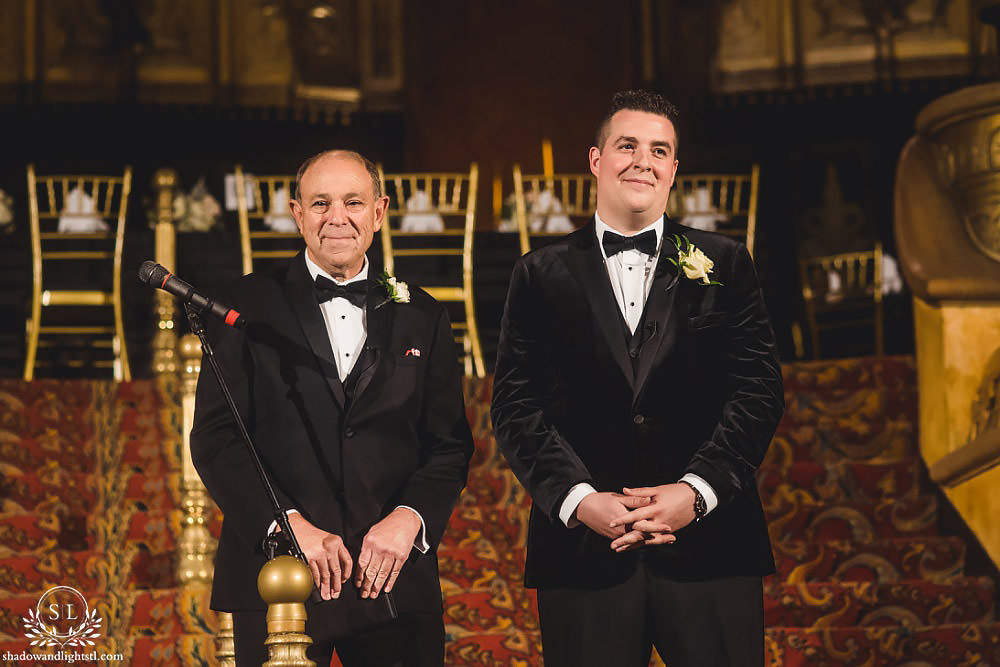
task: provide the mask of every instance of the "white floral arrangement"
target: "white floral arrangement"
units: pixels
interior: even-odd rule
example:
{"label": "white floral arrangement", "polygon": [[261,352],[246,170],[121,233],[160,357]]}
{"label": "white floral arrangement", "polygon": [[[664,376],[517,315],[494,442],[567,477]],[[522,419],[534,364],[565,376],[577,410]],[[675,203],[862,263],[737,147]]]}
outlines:
{"label": "white floral arrangement", "polygon": [[668,258],[670,262],[683,270],[686,277],[693,280],[700,280],[702,285],[722,285],[721,282],[710,280],[709,275],[713,271],[714,263],[703,251],[690,242],[686,235],[675,235],[671,239],[678,251],[678,259]]}
{"label": "white floral arrangement", "polygon": [[173,201],[173,219],[178,232],[206,232],[217,226],[221,217],[222,211],[218,202],[208,191],[203,178],[200,178],[188,194],[177,194]]}

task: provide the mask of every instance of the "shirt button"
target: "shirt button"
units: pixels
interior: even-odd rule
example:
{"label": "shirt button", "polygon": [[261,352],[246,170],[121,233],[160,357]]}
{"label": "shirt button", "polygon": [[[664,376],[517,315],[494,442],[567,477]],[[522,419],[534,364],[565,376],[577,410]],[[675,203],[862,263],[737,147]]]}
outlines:
{"label": "shirt button", "polygon": [[642,425],[645,421],[645,417],[641,414],[638,414],[634,416],[633,420],[634,424],[638,425]]}
{"label": "shirt button", "polygon": [[352,428],[347,428],[345,431],[345,437],[349,438],[354,437],[355,433],[354,429]]}
{"label": "shirt button", "polygon": [[346,315],[342,315],[341,317],[342,321],[344,319],[346,319]]}
{"label": "shirt button", "polygon": [[635,302],[630,302],[630,307],[634,307],[635,306]]}

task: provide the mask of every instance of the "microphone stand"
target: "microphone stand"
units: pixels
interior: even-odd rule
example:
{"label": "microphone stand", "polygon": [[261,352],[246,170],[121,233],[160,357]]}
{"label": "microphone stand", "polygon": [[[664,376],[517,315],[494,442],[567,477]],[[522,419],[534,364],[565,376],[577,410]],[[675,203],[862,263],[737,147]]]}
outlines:
{"label": "microphone stand", "polygon": [[[245,444],[270,501],[273,511],[273,516],[289,543],[291,555],[299,559],[308,566],[308,562],[290,525],[287,511],[281,508],[271,483],[259,457],[222,373],[206,333],[200,314],[202,310],[185,301],[184,306],[192,332],[199,338],[204,356],[207,359]],[[273,532],[264,539],[264,549],[269,561],[276,556],[279,546],[279,537]],[[322,598],[314,585],[310,600],[321,603]]]}

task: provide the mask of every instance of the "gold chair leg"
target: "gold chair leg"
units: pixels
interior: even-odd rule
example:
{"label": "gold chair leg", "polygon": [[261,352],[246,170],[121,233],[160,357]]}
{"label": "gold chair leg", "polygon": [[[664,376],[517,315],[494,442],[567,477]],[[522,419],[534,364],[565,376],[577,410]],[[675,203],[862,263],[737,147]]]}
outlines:
{"label": "gold chair leg", "polygon": [[485,376],[485,371],[484,364],[478,331],[474,312],[470,309],[468,316],[468,338],[470,342],[472,361],[474,366],[475,376],[480,378]]}
{"label": "gold chair leg", "polygon": [[33,305],[32,312],[32,317],[26,322],[27,330],[27,343],[25,368],[23,377],[25,381],[29,381],[33,380],[34,370],[38,345],[39,333],[40,304],[36,301]]}
{"label": "gold chair leg", "polygon": [[[468,275],[465,281],[465,296],[464,301],[466,320],[466,339],[471,348],[469,352],[472,358],[473,369],[476,377],[485,377],[485,371],[480,342],[471,285],[471,275]],[[469,368],[465,374],[470,374]]]}
{"label": "gold chair leg", "polygon": [[131,380],[130,371],[124,333],[121,300],[120,295],[116,294],[114,299],[115,338],[113,344],[115,356],[114,369],[115,367],[115,380],[119,382],[123,381],[127,382]]}
{"label": "gold chair leg", "polygon": [[805,358],[804,343],[801,324],[797,321],[793,321],[791,325],[791,333],[795,357],[796,359],[801,360]]}
{"label": "gold chair leg", "polygon": [[876,342],[876,353],[878,357],[884,356],[884,332],[883,311],[881,302],[876,304],[875,328]]}
{"label": "gold chair leg", "polygon": [[462,343],[463,355],[462,357],[464,370],[464,374],[468,376],[472,375],[473,369],[471,345],[471,341],[468,335],[466,334],[462,336]]}

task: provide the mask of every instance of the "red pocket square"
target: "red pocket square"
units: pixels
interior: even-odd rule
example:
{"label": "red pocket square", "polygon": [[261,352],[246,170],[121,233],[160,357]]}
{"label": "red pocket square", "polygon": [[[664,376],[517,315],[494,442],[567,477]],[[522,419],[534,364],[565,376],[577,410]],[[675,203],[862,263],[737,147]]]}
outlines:
{"label": "red pocket square", "polygon": [[404,356],[421,357],[421,351],[415,347],[411,347],[404,352]]}

